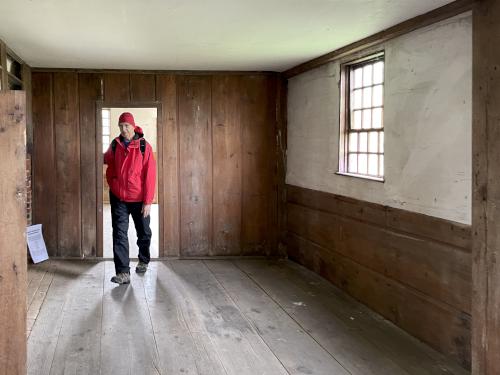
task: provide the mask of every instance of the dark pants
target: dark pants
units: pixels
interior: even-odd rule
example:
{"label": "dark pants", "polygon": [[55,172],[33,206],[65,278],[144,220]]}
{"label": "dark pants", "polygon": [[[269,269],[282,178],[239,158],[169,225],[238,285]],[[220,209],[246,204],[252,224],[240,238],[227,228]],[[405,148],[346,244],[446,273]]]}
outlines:
{"label": "dark pants", "polygon": [[144,218],[141,213],[143,202],[128,202],[120,201],[110,190],[110,197],[113,234],[113,249],[115,268],[116,273],[125,272],[130,273],[129,261],[129,244],[128,239],[129,215],[131,214],[134,222],[138,238],[137,243],[139,250],[138,259],[145,263],[149,263],[150,259],[150,246],[152,233],[150,227],[150,215]]}

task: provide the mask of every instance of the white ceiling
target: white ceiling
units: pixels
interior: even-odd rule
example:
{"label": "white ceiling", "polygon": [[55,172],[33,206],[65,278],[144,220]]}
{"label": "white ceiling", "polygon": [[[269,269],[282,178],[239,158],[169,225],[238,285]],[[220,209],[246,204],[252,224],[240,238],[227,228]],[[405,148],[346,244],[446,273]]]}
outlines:
{"label": "white ceiling", "polygon": [[187,70],[259,70],[282,71],[450,2],[450,0],[0,0],[0,38],[32,67],[71,68]]}

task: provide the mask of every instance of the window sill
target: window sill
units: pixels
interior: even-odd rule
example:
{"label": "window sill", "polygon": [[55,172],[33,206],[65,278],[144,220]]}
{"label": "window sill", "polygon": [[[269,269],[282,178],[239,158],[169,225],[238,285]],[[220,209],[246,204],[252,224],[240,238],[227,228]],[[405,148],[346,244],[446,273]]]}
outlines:
{"label": "window sill", "polygon": [[344,172],[335,172],[336,176],[337,175],[352,177],[367,180],[384,183],[385,181],[385,179],[383,178],[379,178],[365,175],[348,173]]}

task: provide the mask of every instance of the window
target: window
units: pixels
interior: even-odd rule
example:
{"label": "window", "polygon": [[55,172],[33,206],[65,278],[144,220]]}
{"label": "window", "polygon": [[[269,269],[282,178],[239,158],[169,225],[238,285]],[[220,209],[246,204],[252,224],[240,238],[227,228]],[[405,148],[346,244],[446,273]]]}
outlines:
{"label": "window", "polygon": [[13,57],[7,54],[6,59],[6,67],[8,78],[8,90],[23,90],[22,71],[22,64]]}
{"label": "window", "polygon": [[102,141],[103,147],[102,147],[104,152],[107,150],[110,143],[110,109],[102,109]]}
{"label": "window", "polygon": [[384,103],[383,97],[384,85],[384,54],[380,53],[367,59],[344,65],[341,84],[343,95],[342,103],[343,111],[341,122],[339,173],[380,180],[384,179],[384,125],[383,121]]}

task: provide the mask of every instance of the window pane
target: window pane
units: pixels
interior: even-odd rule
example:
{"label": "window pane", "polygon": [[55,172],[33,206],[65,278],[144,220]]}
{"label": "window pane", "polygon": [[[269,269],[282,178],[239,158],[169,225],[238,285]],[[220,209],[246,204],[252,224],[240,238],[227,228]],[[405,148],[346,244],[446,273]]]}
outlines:
{"label": "window pane", "polygon": [[382,116],[383,112],[382,108],[377,108],[373,110],[372,119],[372,127],[377,129],[382,128]]}
{"label": "window pane", "polygon": [[372,99],[372,88],[370,87],[363,89],[363,108],[370,107],[371,107]]}
{"label": "window pane", "polygon": [[368,110],[363,110],[363,120],[362,127],[365,129],[370,129],[372,126],[371,109],[366,109]]}
{"label": "window pane", "polygon": [[379,132],[379,152],[382,153],[384,152],[384,134],[383,132]]}
{"label": "window pane", "polygon": [[108,147],[110,143],[109,138],[109,136],[103,136],[103,150],[106,150]]}
{"label": "window pane", "polygon": [[362,113],[359,109],[358,111],[354,111],[353,116],[353,120],[352,125],[351,125],[353,129],[361,129],[361,117]]}
{"label": "window pane", "polygon": [[378,151],[378,133],[374,132],[370,132],[368,138],[368,152],[373,153],[379,152]]}
{"label": "window pane", "polygon": [[368,174],[373,176],[377,176],[378,174],[378,155],[369,155],[368,158]]}
{"label": "window pane", "polygon": [[110,131],[109,127],[105,127],[107,128],[103,128],[103,135],[109,136],[110,135]]}
{"label": "window pane", "polygon": [[109,128],[110,126],[110,119],[108,118],[105,119],[104,117],[102,120],[103,127]]}
{"label": "window pane", "polygon": [[374,75],[373,84],[379,84],[383,82],[384,78],[384,62],[381,61],[374,64]]}
{"label": "window pane", "polygon": [[102,118],[105,119],[105,118],[108,119],[110,118],[110,111],[105,109],[103,109],[102,112]]}
{"label": "window pane", "polygon": [[379,176],[384,176],[384,157],[382,154],[379,158]]}
{"label": "window pane", "polygon": [[369,64],[371,65],[365,65],[363,68],[363,86],[367,86],[372,85],[372,77],[373,65]]}
{"label": "window pane", "polygon": [[349,154],[348,167],[348,172],[351,173],[357,173],[357,154]]}
{"label": "window pane", "polygon": [[359,68],[354,70],[354,88],[360,88],[362,85],[362,68]]}
{"label": "window pane", "polygon": [[349,152],[357,152],[358,146],[358,134],[356,133],[351,133],[349,136]]}
{"label": "window pane", "polygon": [[353,109],[357,109],[361,108],[362,104],[362,91],[360,88],[359,90],[355,90],[353,96],[354,96],[353,101]]}
{"label": "window pane", "polygon": [[383,85],[373,86],[373,106],[382,106],[383,104]]}
{"label": "window pane", "polygon": [[358,159],[358,173],[363,174],[367,174],[368,170],[367,169],[367,154],[359,154]]}
{"label": "window pane", "polygon": [[359,151],[362,152],[367,152],[368,142],[368,135],[366,132],[363,132],[359,133]]}

